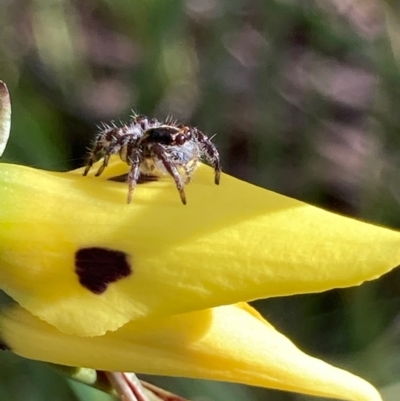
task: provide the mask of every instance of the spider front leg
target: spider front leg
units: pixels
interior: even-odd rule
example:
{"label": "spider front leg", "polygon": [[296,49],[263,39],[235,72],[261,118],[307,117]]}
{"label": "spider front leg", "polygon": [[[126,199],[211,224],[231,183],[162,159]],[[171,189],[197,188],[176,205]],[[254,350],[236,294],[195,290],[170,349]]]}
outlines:
{"label": "spider front leg", "polygon": [[218,156],[218,160],[214,160],[214,162],[210,164],[212,164],[213,165],[215,174],[215,178],[214,181],[216,185],[219,185],[220,181],[221,169],[219,158]]}
{"label": "spider front leg", "polygon": [[177,188],[179,192],[182,203],[186,206],[186,196],[184,190],[184,185],[182,177],[174,163],[171,160],[168,154],[165,150],[163,146],[157,143],[153,143],[150,147],[151,152],[160,159],[168,173],[173,177]]}
{"label": "spider front leg", "polygon": [[221,172],[220,159],[219,152],[209,138],[204,134],[200,131],[196,129],[194,133],[195,137],[196,137],[201,149],[201,153],[208,163],[214,168],[215,176],[214,180],[215,184],[219,185]]}
{"label": "spider front leg", "polygon": [[141,162],[139,152],[136,151],[134,154],[129,157],[128,158],[128,164],[132,165],[131,166],[131,169],[129,173],[127,178],[129,186],[128,192],[127,203],[130,204],[132,200],[133,192],[136,186],[139,177],[140,169],[140,164]]}

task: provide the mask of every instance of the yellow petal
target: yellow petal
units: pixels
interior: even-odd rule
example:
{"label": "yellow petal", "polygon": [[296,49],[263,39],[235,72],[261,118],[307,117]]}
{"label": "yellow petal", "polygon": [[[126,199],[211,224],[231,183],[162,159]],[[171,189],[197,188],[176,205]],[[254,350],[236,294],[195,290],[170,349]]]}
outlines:
{"label": "yellow petal", "polygon": [[93,338],[80,337],[63,334],[50,325],[38,319],[19,306],[0,312],[0,335],[4,342],[16,353],[26,357],[71,366],[81,366],[110,371],[133,371],[140,373],[221,380],[354,401],[381,401],[380,396],[374,387],[360,378],[303,353],[289,340],[277,331],[246,304],[221,307],[190,313],[145,323],[132,322],[114,332],[108,333],[104,336]]}
{"label": "yellow petal", "polygon": [[[68,173],[52,173],[4,163],[0,168],[0,287],[32,313],[65,332],[91,336],[104,334],[108,330],[114,330],[131,320],[147,317],[164,316],[260,298],[298,293],[323,291],[332,288],[356,285],[384,274],[400,263],[400,234],[395,232],[334,214],[224,175],[219,186],[213,185],[213,174],[210,168],[202,165],[187,189],[188,205],[182,206],[172,180],[168,179],[138,186],[132,204],[126,205],[127,184]],[[110,171],[116,172],[127,167],[117,163]],[[84,276],[81,285],[77,273]]]}

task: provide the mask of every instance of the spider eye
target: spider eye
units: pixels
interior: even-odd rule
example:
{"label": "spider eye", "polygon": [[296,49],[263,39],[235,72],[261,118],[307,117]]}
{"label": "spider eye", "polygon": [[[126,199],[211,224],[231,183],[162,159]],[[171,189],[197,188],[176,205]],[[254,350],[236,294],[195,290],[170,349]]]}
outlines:
{"label": "spider eye", "polygon": [[183,145],[186,141],[187,137],[183,134],[178,134],[175,139],[176,144],[179,145]]}

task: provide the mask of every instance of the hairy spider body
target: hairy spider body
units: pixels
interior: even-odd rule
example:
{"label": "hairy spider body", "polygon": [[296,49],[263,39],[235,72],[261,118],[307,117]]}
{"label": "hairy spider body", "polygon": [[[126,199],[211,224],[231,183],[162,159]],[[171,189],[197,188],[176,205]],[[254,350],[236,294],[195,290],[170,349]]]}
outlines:
{"label": "hairy spider body", "polygon": [[190,180],[200,160],[204,160],[213,166],[215,174],[214,184],[219,184],[221,171],[219,154],[216,148],[209,138],[197,128],[178,124],[170,118],[163,122],[153,119],[149,120],[146,116],[134,115],[129,123],[120,127],[114,124],[103,126],[95,141],[93,148],[90,152],[84,173],[85,176],[97,160],[103,157],[103,162],[95,175],[99,176],[107,166],[111,156],[118,154],[122,161],[126,162],[130,169],[127,180],[129,188],[127,202],[130,203],[140,174],[157,176],[170,174],[174,180],[182,202],[186,205],[186,196],[183,188]]}

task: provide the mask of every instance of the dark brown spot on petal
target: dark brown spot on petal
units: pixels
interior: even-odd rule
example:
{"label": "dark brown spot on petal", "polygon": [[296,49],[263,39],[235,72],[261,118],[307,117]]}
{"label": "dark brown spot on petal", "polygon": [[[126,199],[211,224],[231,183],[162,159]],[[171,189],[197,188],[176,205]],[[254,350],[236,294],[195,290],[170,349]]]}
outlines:
{"label": "dark brown spot on petal", "polygon": [[7,351],[7,350],[11,350],[12,349],[1,340],[0,341],[0,350]]}
{"label": "dark brown spot on petal", "polygon": [[107,290],[108,285],[119,280],[129,276],[132,272],[129,255],[123,252],[115,250],[97,247],[93,247],[89,248],[83,248],[78,250],[75,255],[75,271],[79,278],[80,284],[95,294],[101,294]]}

